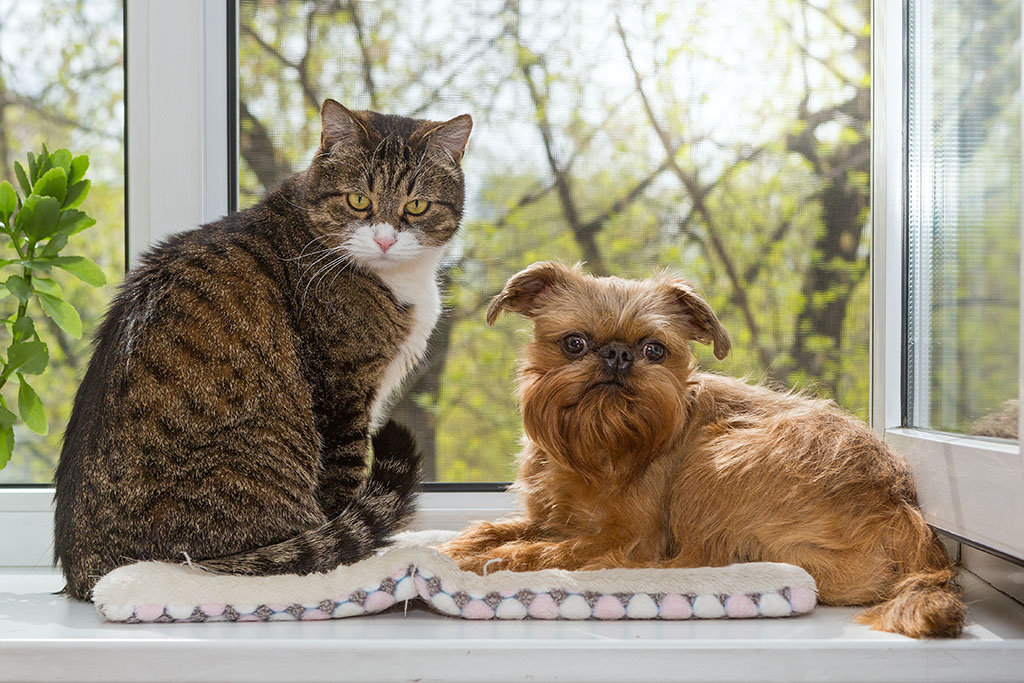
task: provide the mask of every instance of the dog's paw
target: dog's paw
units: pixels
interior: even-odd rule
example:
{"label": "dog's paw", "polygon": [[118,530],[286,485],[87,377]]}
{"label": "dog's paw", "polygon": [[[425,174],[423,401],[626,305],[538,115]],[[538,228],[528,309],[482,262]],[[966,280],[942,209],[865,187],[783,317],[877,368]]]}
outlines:
{"label": "dog's paw", "polygon": [[[465,547],[461,547],[457,544],[445,544],[437,548],[438,551],[455,561],[458,566],[461,570],[481,574],[486,574],[485,567],[489,561],[495,561],[494,564],[500,564],[501,560],[473,552]],[[493,567],[494,570],[499,567]]]}

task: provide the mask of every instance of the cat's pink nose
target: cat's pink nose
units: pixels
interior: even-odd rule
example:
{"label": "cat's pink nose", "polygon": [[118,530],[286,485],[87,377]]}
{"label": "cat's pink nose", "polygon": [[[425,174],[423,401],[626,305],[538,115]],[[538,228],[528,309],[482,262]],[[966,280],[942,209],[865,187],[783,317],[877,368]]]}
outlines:
{"label": "cat's pink nose", "polygon": [[375,235],[374,240],[379,246],[383,254],[386,253],[393,244],[395,244],[396,240],[395,236],[385,235]]}

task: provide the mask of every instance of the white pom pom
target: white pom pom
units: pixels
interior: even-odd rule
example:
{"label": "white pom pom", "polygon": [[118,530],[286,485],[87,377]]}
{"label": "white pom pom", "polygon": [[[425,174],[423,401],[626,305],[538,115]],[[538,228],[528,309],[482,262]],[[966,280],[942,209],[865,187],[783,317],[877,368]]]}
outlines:
{"label": "white pom pom", "polygon": [[630,619],[652,619],[658,617],[658,607],[652,598],[647,593],[639,593],[632,596],[626,608],[626,617]]}
{"label": "white pom pom", "polygon": [[570,595],[563,601],[559,607],[560,618],[574,620],[581,620],[590,618],[592,614],[591,607],[583,597],[579,595]]}
{"label": "white pom pom", "polygon": [[694,600],[693,609],[693,616],[697,618],[708,619],[725,617],[725,610],[717,596],[713,595],[700,595]]}

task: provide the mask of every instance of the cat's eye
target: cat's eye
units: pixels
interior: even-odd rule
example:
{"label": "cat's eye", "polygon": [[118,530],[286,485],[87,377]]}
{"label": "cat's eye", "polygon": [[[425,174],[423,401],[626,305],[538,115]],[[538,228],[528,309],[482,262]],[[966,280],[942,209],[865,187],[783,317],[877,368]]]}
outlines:
{"label": "cat's eye", "polygon": [[352,208],[360,211],[364,211],[370,208],[371,200],[361,193],[349,193],[347,196],[347,201]]}
{"label": "cat's eye", "polygon": [[643,346],[643,355],[646,360],[653,362],[657,362],[663,359],[666,354],[666,349],[664,345],[655,341],[648,341]]}
{"label": "cat's eye", "polygon": [[588,344],[586,338],[579,334],[570,334],[561,339],[561,348],[566,355],[572,358],[580,356],[588,350]]}
{"label": "cat's eye", "polygon": [[415,216],[424,214],[423,213],[428,209],[430,204],[428,201],[420,199],[415,199],[408,202],[405,206],[405,213]]}

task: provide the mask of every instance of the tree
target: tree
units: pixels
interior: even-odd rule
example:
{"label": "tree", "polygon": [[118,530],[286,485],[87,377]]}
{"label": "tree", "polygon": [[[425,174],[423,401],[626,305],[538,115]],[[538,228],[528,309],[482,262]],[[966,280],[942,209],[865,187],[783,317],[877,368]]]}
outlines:
{"label": "tree", "polygon": [[[420,3],[412,16],[406,2],[382,2],[241,3],[242,69],[253,77],[242,82],[243,156],[250,168],[243,195],[255,199],[274,180],[306,163],[317,136],[316,108],[327,95],[357,107],[441,118],[470,110],[478,124],[465,164],[471,197],[464,227],[446,271],[448,313],[434,334],[430,353],[394,414],[415,428],[434,474],[442,480],[509,479],[520,427],[512,389],[516,356],[526,325],[511,319],[488,330],[481,312],[507,276],[536,259],[586,260],[590,272],[640,277],[665,266],[697,281],[736,338],[735,355],[722,369],[810,388],[867,415],[867,226],[869,154],[869,4],[864,0],[780,0],[751,8],[750,3],[557,3],[525,10],[519,3]],[[304,142],[304,149],[273,144],[285,138]],[[751,79],[752,64],[770,64]]]}

